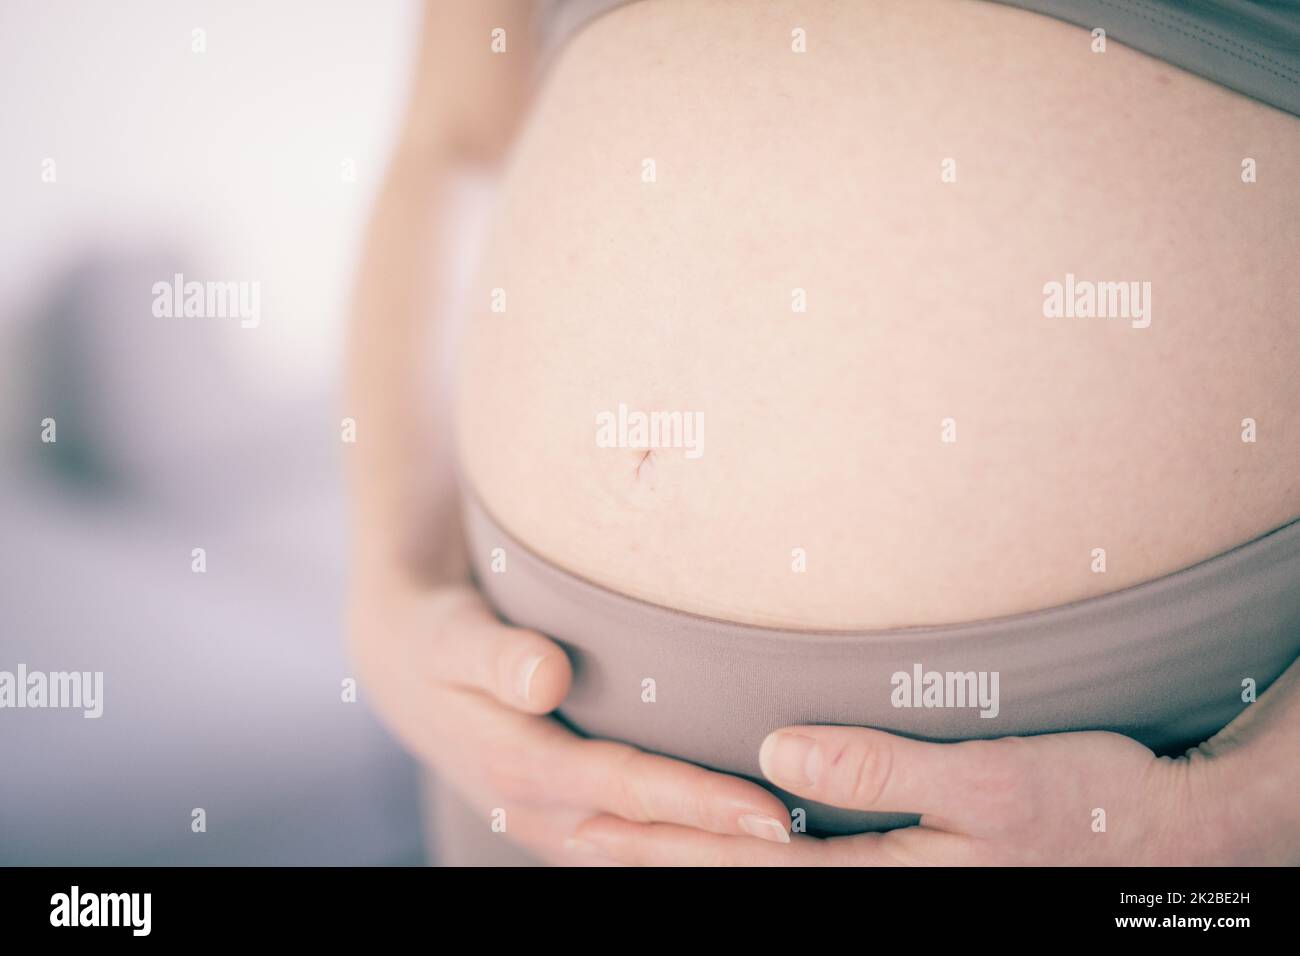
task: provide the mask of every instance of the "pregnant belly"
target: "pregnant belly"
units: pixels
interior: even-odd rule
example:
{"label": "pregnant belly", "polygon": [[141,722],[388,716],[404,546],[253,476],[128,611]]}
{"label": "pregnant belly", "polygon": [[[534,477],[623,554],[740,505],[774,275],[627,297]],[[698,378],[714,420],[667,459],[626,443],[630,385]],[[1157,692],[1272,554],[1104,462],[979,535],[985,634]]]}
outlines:
{"label": "pregnant belly", "polygon": [[[576,37],[554,68],[510,164],[471,301],[457,408],[460,458],[469,485],[503,529],[559,567],[629,596],[730,621],[796,628],[861,629],[970,621],[1058,605],[1159,577],[1251,540],[1300,514],[1300,272],[1300,122],[1116,43],[1095,55],[1085,30],[1013,8],[965,0],[784,6],[657,1],[630,5],[597,21]],[[791,52],[790,30],[805,29],[809,51]],[[1258,181],[1242,182],[1244,159],[1254,159]]]}

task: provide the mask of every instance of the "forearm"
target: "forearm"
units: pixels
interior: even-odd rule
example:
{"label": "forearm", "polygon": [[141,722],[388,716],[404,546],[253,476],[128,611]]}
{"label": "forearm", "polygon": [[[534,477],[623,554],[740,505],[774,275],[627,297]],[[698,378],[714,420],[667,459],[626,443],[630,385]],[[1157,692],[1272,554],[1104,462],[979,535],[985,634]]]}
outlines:
{"label": "forearm", "polygon": [[447,155],[420,142],[405,142],[397,150],[376,203],[366,237],[354,299],[347,355],[346,417],[356,419],[356,444],[346,446],[353,503],[354,550],[358,574],[400,574],[425,582],[439,583],[465,575],[455,500],[449,415],[440,400],[448,391],[430,378],[445,366],[437,311],[443,292],[440,215],[451,178]]}
{"label": "forearm", "polygon": [[[352,312],[345,416],[356,420],[356,442],[349,446],[356,572],[368,580],[395,581],[395,574],[417,582],[438,584],[466,577],[458,517],[447,384],[439,378],[450,365],[442,354],[446,337],[435,311],[446,300],[444,274],[448,261],[439,246],[448,234],[441,221],[454,172],[468,165],[487,167],[499,162],[529,98],[533,51],[531,3],[526,0],[486,0],[472,4],[447,4],[430,0],[425,13],[422,41],[398,147],[377,200],[366,237]],[[498,29],[510,38],[508,55],[499,55],[489,42]]]}

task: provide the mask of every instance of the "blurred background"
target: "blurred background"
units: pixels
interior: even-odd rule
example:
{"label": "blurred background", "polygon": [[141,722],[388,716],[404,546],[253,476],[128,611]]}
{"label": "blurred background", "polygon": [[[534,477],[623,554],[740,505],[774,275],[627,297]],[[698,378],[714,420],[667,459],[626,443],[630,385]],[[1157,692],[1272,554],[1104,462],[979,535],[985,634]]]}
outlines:
{"label": "blurred background", "polygon": [[[414,768],[360,700],[345,703],[341,683],[351,675],[340,628],[347,560],[337,374],[346,313],[364,223],[396,129],[415,48],[420,9],[412,2],[135,0],[124,4],[63,0],[5,0],[0,6],[0,556],[0,671],[103,671],[104,716],[85,720],[80,710],[0,710],[0,864],[399,864],[424,862]],[[237,318],[155,317],[153,285],[179,272],[188,280],[258,282],[261,323],[246,329]],[[190,830],[194,808],[206,810],[207,832]],[[42,419],[56,421],[57,442],[42,442]],[[205,549],[206,572],[192,571],[194,548]]]}

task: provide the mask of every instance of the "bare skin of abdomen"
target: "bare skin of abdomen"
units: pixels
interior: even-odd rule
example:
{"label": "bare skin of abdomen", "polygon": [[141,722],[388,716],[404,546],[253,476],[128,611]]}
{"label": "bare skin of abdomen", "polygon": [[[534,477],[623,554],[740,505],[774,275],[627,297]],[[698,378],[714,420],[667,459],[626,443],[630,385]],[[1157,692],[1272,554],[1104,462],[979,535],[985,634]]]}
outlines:
{"label": "bare skin of abdomen", "polygon": [[[503,526],[543,557],[598,584],[655,603],[740,622],[800,628],[869,628],[962,622],[1053,606],[1154,579],[1249,541],[1300,514],[1300,120],[1117,44],[1094,54],[1088,31],[1038,15],[977,0],[802,4],[797,15],[781,6],[663,1],[623,7],[580,32],[555,65],[507,169],[465,336],[458,414],[461,463],[469,485]],[[696,458],[683,447],[637,448],[629,420],[623,448],[599,440],[598,417],[626,412],[684,412],[705,424]],[[1051,283],[1123,282],[1135,294],[1122,315],[1050,315]],[[807,53],[791,52],[792,28],[806,30]],[[1245,159],[1254,159],[1257,182],[1242,182]]]}

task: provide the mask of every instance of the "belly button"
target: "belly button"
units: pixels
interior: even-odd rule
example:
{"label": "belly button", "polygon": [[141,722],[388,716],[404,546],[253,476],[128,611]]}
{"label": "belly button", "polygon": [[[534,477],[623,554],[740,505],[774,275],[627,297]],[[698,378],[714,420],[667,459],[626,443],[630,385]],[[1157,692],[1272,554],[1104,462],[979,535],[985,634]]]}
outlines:
{"label": "belly button", "polygon": [[656,469],[655,454],[653,449],[648,449],[641,456],[637,464],[635,471],[635,477],[638,483],[643,484],[652,484]]}

